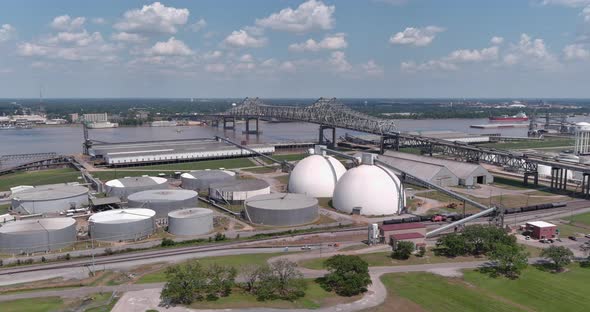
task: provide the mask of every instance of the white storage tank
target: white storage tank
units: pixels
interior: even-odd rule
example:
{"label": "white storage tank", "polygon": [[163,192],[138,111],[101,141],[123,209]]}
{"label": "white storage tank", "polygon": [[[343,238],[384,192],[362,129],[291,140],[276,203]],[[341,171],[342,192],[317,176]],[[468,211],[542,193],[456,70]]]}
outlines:
{"label": "white storage tank", "polygon": [[405,192],[400,181],[394,173],[387,169],[374,164],[375,155],[364,153],[362,156],[362,164],[347,171],[337,183],[332,201],[333,206],[341,212],[373,216],[389,215],[402,213],[405,206]]}
{"label": "white storage tank", "polygon": [[293,226],[305,224],[313,222],[318,218],[318,199],[302,194],[288,193],[273,193],[271,194],[255,196],[246,200],[244,204],[246,218],[251,222],[256,224],[276,226]]}
{"label": "white storage tank", "polygon": [[165,218],[168,214],[171,211],[185,208],[198,207],[198,193],[191,190],[149,190],[132,194],[128,196],[128,207],[133,208],[146,208],[154,210],[156,213],[156,218]]}
{"label": "white storage tank", "polygon": [[150,209],[138,208],[128,208],[126,209],[118,209],[105,211],[94,214],[89,219],[89,232],[92,239],[104,241],[131,241],[143,239],[153,234],[156,228],[155,223],[155,218],[156,212]]}
{"label": "white storage tank", "polygon": [[71,245],[76,242],[76,221],[72,218],[49,218],[21,220],[13,222],[7,223],[0,227],[0,254],[13,254],[39,252],[43,252],[61,249]]}
{"label": "white storage tank", "polygon": [[324,147],[319,145],[310,150],[311,155],[297,162],[289,177],[288,188],[289,192],[294,193],[299,193],[318,198],[327,197],[332,197],[336,183],[346,171],[346,169],[341,162],[331,156],[326,155],[325,151],[320,148]]}
{"label": "white storage tank", "polygon": [[265,181],[257,179],[239,179],[235,180],[213,183],[210,185],[209,192],[209,196],[215,200],[221,202],[227,201],[231,204],[238,204],[251,197],[259,195],[270,194],[270,185]]}
{"label": "white storage tank", "polygon": [[190,236],[206,234],[213,231],[213,219],[214,213],[212,210],[204,208],[191,208],[187,209],[184,209],[173,211],[168,214],[168,233],[179,236]]}
{"label": "white storage tank", "polygon": [[45,185],[21,190],[13,194],[11,206],[11,211],[23,214],[33,214],[56,213],[64,211],[73,208],[79,208],[88,206],[88,188],[79,185],[63,184],[56,184],[52,185]]}
{"label": "white storage tank", "polygon": [[160,177],[143,176],[141,177],[129,177],[111,180],[105,183],[106,188],[106,192],[108,196],[115,196],[120,198],[125,199],[131,194],[147,190],[166,189],[168,188],[167,179]]}
{"label": "white storage tank", "polygon": [[181,174],[181,180],[182,182],[181,187],[185,189],[197,191],[207,191],[211,183],[215,183],[224,181],[233,180],[236,178],[235,173],[230,171],[224,170],[197,170]]}

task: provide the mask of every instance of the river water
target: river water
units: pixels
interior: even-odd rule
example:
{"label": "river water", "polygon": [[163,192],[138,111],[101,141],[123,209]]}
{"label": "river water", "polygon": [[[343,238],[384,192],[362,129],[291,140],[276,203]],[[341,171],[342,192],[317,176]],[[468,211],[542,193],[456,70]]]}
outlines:
{"label": "river water", "polygon": [[[216,135],[231,138],[237,142],[246,141],[251,143],[290,142],[313,142],[318,140],[318,125],[306,123],[293,122],[285,123],[272,123],[260,122],[260,128],[262,132],[259,136],[241,134],[246,124],[238,123],[235,131],[227,130],[220,128],[192,126],[188,127],[126,127],[106,129],[89,129],[90,138],[98,141],[115,142],[161,140],[200,138],[211,138]],[[81,127],[66,127],[56,126],[54,127],[40,127],[29,129],[22,129],[0,130],[0,155],[48,152],[55,152],[61,154],[82,153],[83,132]],[[396,121],[398,129],[402,131],[431,131],[448,130],[479,134],[501,133],[506,136],[526,136],[527,128],[478,129],[470,128],[469,125],[489,123],[487,119],[451,119],[415,120],[403,119]],[[344,136],[345,133],[354,134],[354,131],[338,129],[337,136]],[[571,121],[590,121],[590,117],[576,117]]]}

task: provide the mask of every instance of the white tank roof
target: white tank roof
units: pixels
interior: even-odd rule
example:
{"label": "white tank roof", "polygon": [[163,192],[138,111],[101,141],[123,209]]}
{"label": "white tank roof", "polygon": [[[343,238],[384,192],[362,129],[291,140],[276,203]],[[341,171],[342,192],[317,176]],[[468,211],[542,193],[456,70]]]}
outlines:
{"label": "white tank roof", "polygon": [[400,207],[403,207],[405,203],[405,197],[402,185],[398,178],[390,170],[374,165],[363,164],[347,171],[338,182],[335,189],[332,203],[337,210],[347,213],[352,213],[355,208],[359,208],[362,215],[390,215],[401,212]]}
{"label": "white tank roof", "polygon": [[143,176],[141,177],[128,177],[120,179],[109,180],[105,184],[110,187],[117,187],[121,188],[126,187],[134,187],[161,184],[166,183],[168,179],[160,177]]}
{"label": "white tank roof", "polygon": [[89,222],[98,223],[106,223],[113,224],[126,223],[135,221],[142,220],[154,217],[156,213],[154,210],[142,208],[128,208],[126,209],[118,209],[105,211],[97,213],[93,215],[89,218]]}
{"label": "white tank roof", "polygon": [[586,122],[579,122],[575,124],[579,130],[590,130],[590,123]]}
{"label": "white tank roof", "polygon": [[289,178],[288,189],[290,193],[299,193],[314,197],[332,197],[336,184],[342,175],[346,172],[346,168],[338,160],[331,156],[314,154],[307,157],[298,162],[292,171]]}

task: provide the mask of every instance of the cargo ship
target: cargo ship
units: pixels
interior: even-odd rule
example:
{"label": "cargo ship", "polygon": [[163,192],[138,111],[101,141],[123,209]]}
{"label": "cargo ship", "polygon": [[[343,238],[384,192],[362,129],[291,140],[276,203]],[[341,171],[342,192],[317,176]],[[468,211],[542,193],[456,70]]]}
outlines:
{"label": "cargo ship", "polygon": [[505,115],[499,116],[493,116],[489,117],[489,120],[492,121],[527,121],[530,119],[526,115],[526,114],[522,112],[512,116]]}

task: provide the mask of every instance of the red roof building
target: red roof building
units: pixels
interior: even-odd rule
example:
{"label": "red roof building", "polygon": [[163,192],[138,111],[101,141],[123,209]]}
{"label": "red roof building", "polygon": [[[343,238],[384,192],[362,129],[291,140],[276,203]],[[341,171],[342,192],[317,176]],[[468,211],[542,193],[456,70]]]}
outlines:
{"label": "red roof building", "polygon": [[380,226],[379,229],[382,242],[391,244],[394,247],[397,241],[409,241],[413,242],[416,246],[420,246],[425,244],[426,227],[423,223],[402,223],[400,224],[385,224]]}

